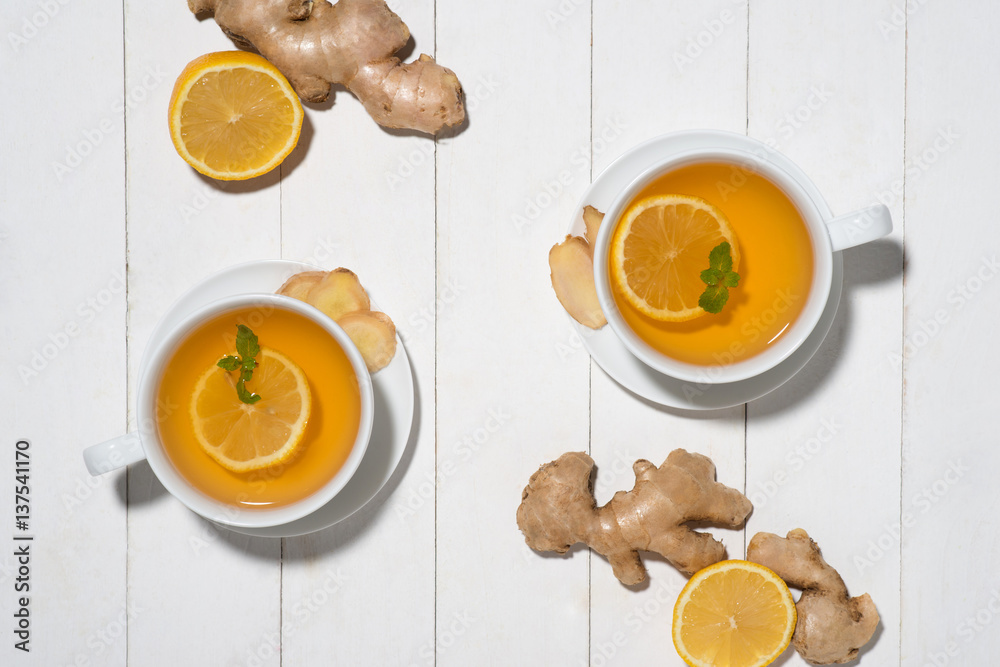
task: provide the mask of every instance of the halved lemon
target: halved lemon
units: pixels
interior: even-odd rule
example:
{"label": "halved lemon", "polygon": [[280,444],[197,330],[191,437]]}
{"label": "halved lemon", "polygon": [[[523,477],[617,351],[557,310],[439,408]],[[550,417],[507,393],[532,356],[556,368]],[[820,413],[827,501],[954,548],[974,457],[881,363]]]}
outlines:
{"label": "halved lemon", "polygon": [[726,560],[707,567],[694,574],[682,591],[674,608],[673,625],[673,642],[678,653],[691,667],[762,667],[774,661],[789,645],[796,625],[796,611],[790,591],[784,581],[768,568],[749,561]]}
{"label": "halved lemon", "polygon": [[709,268],[709,255],[713,248],[724,242],[730,242],[734,271],[738,268],[740,255],[734,230],[721,210],[701,198],[686,195],[672,194],[645,198],[633,204],[627,209],[614,233],[610,249],[611,283],[632,306],[655,320],[679,322],[693,319],[707,313],[697,303],[705,287],[700,277],[702,271]]}
{"label": "halved lemon", "polygon": [[183,159],[200,173],[221,180],[244,180],[264,174],[280,164],[297,144],[303,119],[302,106],[291,85],[276,67],[260,55],[239,51],[209,53],[187,64],[175,84],[169,106],[169,127],[174,146]]}
{"label": "halved lemon", "polygon": [[207,369],[198,380],[189,406],[197,442],[208,454],[226,468],[235,472],[246,472],[261,469],[289,459],[296,451],[303,439],[311,409],[311,395],[306,377],[301,368],[280,352],[267,348],[261,348],[256,369],[245,387],[263,398],[252,405],[239,400],[236,389],[237,372],[230,372],[216,366]]}

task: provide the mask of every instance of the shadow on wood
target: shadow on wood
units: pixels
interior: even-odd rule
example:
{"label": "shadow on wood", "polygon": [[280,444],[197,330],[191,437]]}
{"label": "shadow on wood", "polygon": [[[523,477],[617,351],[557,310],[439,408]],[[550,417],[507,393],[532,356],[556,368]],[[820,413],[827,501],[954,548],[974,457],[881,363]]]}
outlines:
{"label": "shadow on wood", "polygon": [[836,317],[822,345],[810,361],[791,379],[760,402],[753,404],[753,417],[766,417],[780,414],[790,407],[812,395],[828,383],[838,362],[848,345],[853,316],[852,303],[869,286],[873,286],[901,279],[905,271],[902,245],[898,240],[886,238],[844,251],[844,275],[843,292]]}

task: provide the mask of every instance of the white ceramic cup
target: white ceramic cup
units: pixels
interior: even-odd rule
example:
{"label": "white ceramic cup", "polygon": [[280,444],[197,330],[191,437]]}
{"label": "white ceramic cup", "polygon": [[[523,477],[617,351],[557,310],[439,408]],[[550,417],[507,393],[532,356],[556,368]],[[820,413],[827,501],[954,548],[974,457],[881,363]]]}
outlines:
{"label": "white ceramic cup", "polygon": [[[348,482],[359,466],[366,450],[372,429],[374,405],[372,382],[361,354],[344,331],[334,321],[312,306],[290,297],[273,294],[243,294],[220,299],[195,311],[157,340],[150,340],[146,369],[139,381],[136,413],[138,430],[117,438],[87,448],[83,453],[87,468],[94,476],[146,459],[156,476],[168,491],[193,511],[207,519],[225,525],[256,528],[282,525],[309,515],[331,500]],[[194,487],[173,467],[165,451],[156,426],[156,394],[164,368],[182,340],[200,324],[218,315],[246,308],[259,308],[265,315],[275,309],[290,311],[305,317],[322,327],[345,352],[358,379],[361,408],[359,429],[351,451],[343,465],[318,491],[298,501],[278,508],[246,510],[211,498]]]}
{"label": "white ceramic cup", "polygon": [[[833,275],[833,253],[883,237],[893,231],[889,209],[880,204],[828,220],[821,212],[821,207],[810,193],[819,193],[806,174],[792,162],[763,143],[742,135],[725,132],[699,132],[705,143],[704,147],[690,149],[670,155],[649,168],[617,195],[609,209],[599,231],[594,250],[594,274],[599,303],[613,332],[635,356],[648,366],[671,377],[700,384],[717,384],[741,381],[760,375],[788,358],[807,338],[817,325],[831,295]],[[746,359],[712,365],[696,365],[674,359],[656,350],[631,330],[618,309],[612,294],[608,268],[608,257],[611,240],[620,218],[629,204],[643,188],[663,173],[693,164],[708,162],[733,164],[736,168],[756,172],[781,189],[797,208],[806,226],[812,243],[814,271],[809,295],[801,313],[783,336],[764,351]]]}

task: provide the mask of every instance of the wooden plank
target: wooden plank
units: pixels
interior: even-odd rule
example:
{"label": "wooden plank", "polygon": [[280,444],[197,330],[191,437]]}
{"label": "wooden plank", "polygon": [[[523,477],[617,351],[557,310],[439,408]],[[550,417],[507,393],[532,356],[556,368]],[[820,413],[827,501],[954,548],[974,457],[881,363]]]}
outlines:
{"label": "wooden plank", "polygon": [[[127,3],[126,8],[126,93],[133,102],[127,109],[129,313],[129,398],[134,401],[139,364],[155,323],[180,294],[222,267],[252,259],[276,257],[280,254],[280,198],[277,171],[247,183],[225,185],[200,177],[175,154],[166,125],[166,112],[174,79],[189,61],[205,52],[234,49],[212,20],[198,21],[183,3]],[[280,630],[280,541],[236,535],[202,520],[166,494],[145,463],[129,470],[129,539],[128,599],[143,611],[129,624],[129,665],[192,664],[280,664],[277,651],[268,655],[265,648]]]}
{"label": "wooden plank", "polygon": [[[877,641],[865,650],[865,660],[884,665],[898,663],[899,579],[898,541],[872,568],[856,567],[856,558],[899,519],[900,463],[900,369],[884,362],[899,349],[901,335],[902,213],[899,201],[888,201],[898,227],[891,238],[844,252],[844,294],[831,332],[816,356],[797,376],[772,394],[748,406],[747,451],[747,493],[756,506],[746,535],[762,531],[781,534],[800,526],[819,542],[828,561],[840,570],[852,594],[871,593],[884,621]],[[749,134],[773,144],[797,163],[814,179],[836,215],[876,202],[880,192],[902,179],[904,45],[901,33],[883,38],[878,24],[891,10],[891,3],[858,1],[827,5],[807,5],[791,2],[753,3],[750,11]],[[787,664],[806,664],[795,654]]]}
{"label": "wooden plank", "polygon": [[[416,416],[408,450],[390,482],[369,505],[348,520],[320,533],[285,540],[282,588],[283,664],[422,664],[434,648],[434,336],[435,312],[453,298],[445,285],[437,292],[435,269],[435,142],[427,137],[382,130],[365,112],[360,103],[345,91],[339,91],[333,104],[307,110],[314,133],[302,161],[289,172],[283,166],[282,197],[282,256],[331,268],[345,266],[355,271],[378,304],[393,319],[410,355],[417,388]],[[412,58],[434,49],[433,2],[401,3],[396,8],[416,41]]]}
{"label": "wooden plank", "polygon": [[[0,558],[0,611],[6,620],[0,664],[125,664],[127,607],[125,580],[126,532],[122,474],[91,479],[79,454],[85,446],[125,433],[124,135],[122,111],[122,13],[120,3],[98,2],[85,6],[54,2],[13,2],[0,9],[5,38],[0,49],[0,77],[5,107],[0,136],[4,156],[0,163],[0,334],[3,338],[0,429],[3,554]],[[29,444],[29,493],[27,530],[15,526],[15,495],[16,443],[23,439]],[[27,608],[28,637],[14,635]],[[87,63],[67,77],[66,63]]]}
{"label": "wooden plank", "polygon": [[[510,664],[579,664],[587,662],[587,556],[579,552],[567,558],[544,558],[527,549],[514,521],[521,490],[538,466],[568,450],[586,448],[588,428],[587,360],[581,355],[564,362],[557,353],[568,332],[565,316],[550,289],[547,248],[563,234],[572,208],[588,180],[577,161],[589,153],[589,13],[584,6],[573,10],[564,22],[552,19],[555,3],[512,2],[472,5],[453,1],[437,2],[437,43],[440,62],[454,64],[471,98],[468,129],[438,146],[438,286],[460,285],[465,289],[453,307],[440,310],[437,321],[437,552],[436,665],[463,665],[492,660]],[[417,656],[416,664],[429,664],[432,657]]]}
{"label": "wooden plank", "polygon": [[930,3],[918,3],[906,18],[907,34],[906,221],[907,269],[904,304],[904,392],[902,520],[902,582],[901,657],[905,665],[985,664],[995,661],[997,612],[1000,608],[999,554],[995,518],[1000,502],[992,490],[992,474],[1000,460],[990,422],[995,402],[998,359],[989,349],[1000,312],[994,196],[983,174],[991,174],[1000,142],[1000,129],[982,112],[1000,98],[995,86],[987,85],[1000,53],[994,30],[1000,16],[994,3],[964,2],[959,12]]}
{"label": "wooden plank", "polygon": [[[631,3],[626,14],[613,2],[594,2],[593,151],[594,176],[599,174],[617,157],[637,143],[668,132],[707,128],[744,132],[746,125],[746,2],[718,1],[685,5],[650,2]],[[744,409],[740,407],[702,413],[663,408],[647,402],[626,391],[594,364],[592,368],[591,450],[599,469],[597,492],[599,503],[607,502],[616,490],[631,488],[635,480],[630,465],[640,457],[661,465],[671,450],[681,448],[708,455],[715,462],[719,480],[742,491],[744,476]],[[625,587],[615,579],[605,558],[592,557],[590,664],[595,665],[651,663],[681,665],[669,633],[674,603],[687,578],[659,557],[644,556],[650,577],[639,587]],[[710,530],[726,543],[730,557],[742,557],[743,531]],[[608,127],[622,127],[621,136],[607,142]]]}

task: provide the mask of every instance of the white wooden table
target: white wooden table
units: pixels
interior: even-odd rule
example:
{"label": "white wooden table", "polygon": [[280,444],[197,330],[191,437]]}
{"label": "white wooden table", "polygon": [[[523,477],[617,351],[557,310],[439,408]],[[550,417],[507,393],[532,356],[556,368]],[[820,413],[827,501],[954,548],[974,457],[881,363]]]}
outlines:
{"label": "white wooden table", "polygon": [[[871,592],[883,620],[875,641],[861,658],[862,665],[987,665],[995,662],[1000,604],[996,415],[1000,313],[996,177],[1000,7],[986,0],[701,1],[681,2],[394,0],[391,4],[410,26],[416,46],[458,73],[467,91],[470,123],[464,132],[437,140],[380,130],[345,91],[331,104],[309,107],[301,144],[279,171],[250,183],[222,187],[197,176],[174,152],[166,128],[167,99],[180,68],[201,53],[233,47],[212,21],[197,21],[182,2],[16,0],[0,8],[0,341],[0,665],[681,665],[670,641],[670,610],[685,579],[664,561],[649,557],[650,584],[634,591],[618,584],[605,560],[578,548],[568,557],[543,557],[527,549],[513,519],[521,490],[536,467],[568,450],[588,450],[600,465],[599,501],[633,482],[627,463],[684,447],[713,457],[721,480],[744,490],[757,506],[745,531],[719,531],[732,557],[742,557],[747,535],[805,527],[856,594]],[[621,389],[588,359],[550,289],[546,253],[567,227],[577,200],[597,173],[632,145],[656,135],[685,128],[719,128],[771,140],[812,176],[837,214],[880,200],[890,207],[897,227],[891,238],[845,253],[845,292],[832,334],[802,373],[772,394],[739,408],[699,414],[656,408]],[[165,493],[145,463],[93,480],[82,466],[82,447],[124,433],[132,421],[137,368],[152,326],[178,295],[219,268],[254,259],[280,257],[355,269],[400,327],[413,365],[418,394],[415,438],[387,489],[352,519],[320,533],[282,540],[252,539],[212,527]],[[31,442],[30,654],[15,649],[18,568],[14,525],[15,447],[21,438]],[[779,665],[804,664],[791,650]]]}

